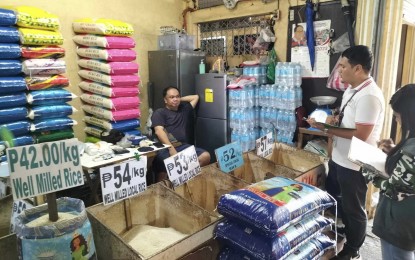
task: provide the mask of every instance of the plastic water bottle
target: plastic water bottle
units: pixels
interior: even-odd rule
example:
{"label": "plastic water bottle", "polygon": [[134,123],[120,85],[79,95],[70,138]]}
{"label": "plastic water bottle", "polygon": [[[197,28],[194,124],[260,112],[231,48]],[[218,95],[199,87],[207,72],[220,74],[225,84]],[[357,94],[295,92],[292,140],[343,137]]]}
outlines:
{"label": "plastic water bottle", "polygon": [[288,106],[288,87],[286,86],[284,86],[281,91],[281,107],[282,109],[286,109]]}
{"label": "plastic water bottle", "polygon": [[297,101],[296,96],[296,94],[294,86],[288,88],[287,101],[287,108],[290,110],[295,110]]}
{"label": "plastic water bottle", "polygon": [[241,144],[243,152],[247,152],[249,149],[249,137],[247,129],[243,129],[241,132],[240,137],[241,135],[240,140],[241,138]]}
{"label": "plastic water bottle", "polygon": [[295,88],[297,104],[296,102],[296,108],[302,106],[302,102],[303,94],[301,86],[298,86],[296,87]]}
{"label": "plastic water bottle", "polygon": [[240,141],[239,130],[237,129],[233,129],[231,133],[231,142],[238,142]]}
{"label": "plastic water bottle", "polygon": [[291,111],[287,113],[288,115],[287,114],[288,120],[288,128],[287,130],[291,132],[295,132],[296,127],[297,123],[296,121],[295,112],[293,111]]}
{"label": "plastic water bottle", "polygon": [[296,86],[300,86],[302,83],[302,71],[301,64],[299,63],[295,63],[294,70],[294,85]]}
{"label": "plastic water bottle", "polygon": [[261,107],[260,109],[260,113],[259,126],[263,128],[265,124],[264,118],[265,116],[265,107]]}
{"label": "plastic water bottle", "polygon": [[275,79],[274,83],[277,85],[281,84],[280,83],[281,71],[281,62],[278,62],[275,68]]}
{"label": "plastic water bottle", "polygon": [[261,111],[260,107],[256,106],[254,108],[254,127],[259,127],[260,125],[260,109]]}
{"label": "plastic water bottle", "polygon": [[286,86],[287,84],[287,62],[283,62],[282,64],[281,62],[280,69],[280,80],[279,82],[281,86]]}
{"label": "plastic water bottle", "polygon": [[287,81],[287,86],[292,87],[290,86],[294,86],[294,66],[296,66],[292,63],[287,63],[286,69]]}

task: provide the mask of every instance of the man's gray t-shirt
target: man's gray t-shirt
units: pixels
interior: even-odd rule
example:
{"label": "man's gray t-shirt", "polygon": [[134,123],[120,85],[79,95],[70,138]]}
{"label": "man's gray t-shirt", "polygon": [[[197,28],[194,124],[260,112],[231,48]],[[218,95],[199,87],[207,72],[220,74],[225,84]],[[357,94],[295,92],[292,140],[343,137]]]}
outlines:
{"label": "man's gray t-shirt", "polygon": [[189,102],[182,102],[179,106],[177,111],[170,110],[166,108],[160,108],[155,111],[152,116],[152,128],[159,126],[163,126],[167,132],[171,134],[175,137],[177,141],[184,143],[189,143],[189,134],[187,133],[188,125],[191,120],[189,120],[193,112],[193,108]]}

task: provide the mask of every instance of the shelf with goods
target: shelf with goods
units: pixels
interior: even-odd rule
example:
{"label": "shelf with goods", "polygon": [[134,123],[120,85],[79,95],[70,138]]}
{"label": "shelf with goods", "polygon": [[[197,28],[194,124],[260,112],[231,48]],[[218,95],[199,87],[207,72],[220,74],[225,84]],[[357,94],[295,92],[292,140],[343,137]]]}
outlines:
{"label": "shelf with goods", "polygon": [[79,57],[78,62],[80,69],[78,73],[82,80],[78,85],[83,91],[81,98],[84,103],[82,108],[87,115],[83,118],[87,125],[84,129],[88,136],[87,141],[99,141],[103,134],[114,129],[128,135],[142,135],[139,130],[141,113],[140,108],[139,89],[140,85],[139,66],[136,62],[136,53],[133,49],[136,43],[132,37],[133,29],[130,24],[119,21],[104,19],[81,19],[73,22],[73,29],[76,34],[72,39],[78,46],[76,51]]}

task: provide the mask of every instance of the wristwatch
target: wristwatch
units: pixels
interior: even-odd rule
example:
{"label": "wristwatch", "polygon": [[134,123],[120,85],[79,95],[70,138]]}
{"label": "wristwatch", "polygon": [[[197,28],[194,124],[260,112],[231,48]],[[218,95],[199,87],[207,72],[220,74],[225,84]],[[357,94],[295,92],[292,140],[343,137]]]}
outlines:
{"label": "wristwatch", "polygon": [[328,130],[330,129],[326,128],[323,130],[324,134],[328,134]]}

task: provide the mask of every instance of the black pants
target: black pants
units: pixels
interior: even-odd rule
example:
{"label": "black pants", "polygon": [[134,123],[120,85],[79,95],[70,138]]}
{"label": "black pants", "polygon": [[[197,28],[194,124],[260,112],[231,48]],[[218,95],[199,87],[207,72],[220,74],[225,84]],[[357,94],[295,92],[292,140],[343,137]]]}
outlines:
{"label": "black pants", "polygon": [[338,202],[340,214],[345,225],[346,240],[345,249],[347,248],[354,251],[358,251],[365,239],[366,234],[367,218],[365,207],[367,187],[367,185],[363,176],[360,171],[352,170],[341,166],[330,160],[329,163],[329,171],[326,183],[326,189]]}

